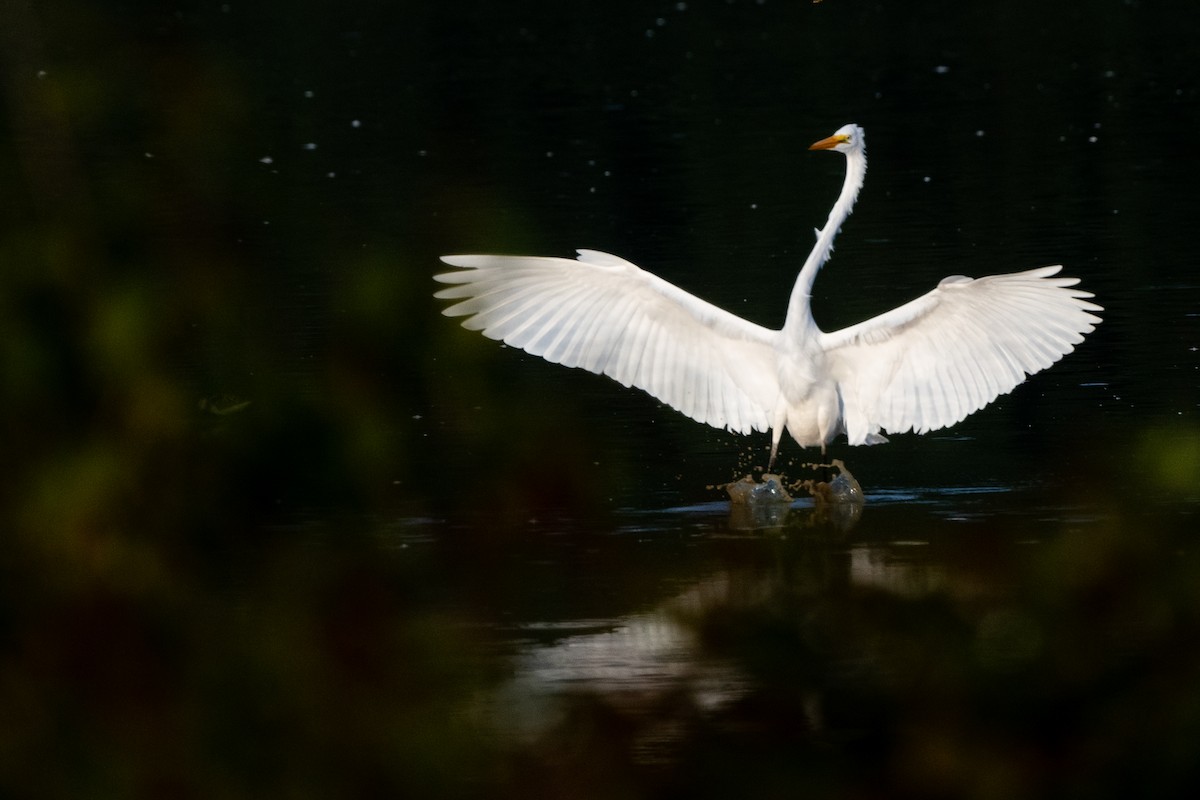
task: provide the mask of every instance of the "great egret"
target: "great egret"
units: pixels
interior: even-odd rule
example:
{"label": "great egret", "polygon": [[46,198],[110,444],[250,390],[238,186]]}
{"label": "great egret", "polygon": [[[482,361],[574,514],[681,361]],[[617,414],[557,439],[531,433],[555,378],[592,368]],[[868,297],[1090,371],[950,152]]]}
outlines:
{"label": "great egret", "polygon": [[844,153],[847,167],[843,188],[794,284],[783,328],[775,331],[740,318],[690,294],[619,257],[595,250],[578,250],[578,258],[483,255],[445,256],[441,261],[463,269],[433,276],[448,285],[434,296],[459,301],[443,310],[447,316],[466,316],[463,326],[553,362],[610,376],[625,386],[636,386],[697,421],[739,433],[772,430],[769,469],[773,466],[784,427],[801,446],[825,446],[841,432],[852,446],[887,442],[881,431],[922,433],[952,425],[1071,352],[1100,321],[1091,293],[1075,289],[1078,279],[1057,276],[1061,265],[975,279],[959,275],[944,278],[934,290],[891,311],[836,332],[821,332],[810,311],[811,287],[863,185],[866,163],[863,128],[850,123],[808,149]]}

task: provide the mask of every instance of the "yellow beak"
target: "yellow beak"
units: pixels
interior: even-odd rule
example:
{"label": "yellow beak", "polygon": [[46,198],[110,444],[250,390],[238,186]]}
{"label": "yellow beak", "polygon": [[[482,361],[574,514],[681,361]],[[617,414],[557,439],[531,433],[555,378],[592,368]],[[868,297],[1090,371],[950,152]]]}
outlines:
{"label": "yellow beak", "polygon": [[808,150],[826,150],[835,148],[837,145],[842,144],[848,141],[848,136],[843,135],[834,135],[816,142],[809,146]]}

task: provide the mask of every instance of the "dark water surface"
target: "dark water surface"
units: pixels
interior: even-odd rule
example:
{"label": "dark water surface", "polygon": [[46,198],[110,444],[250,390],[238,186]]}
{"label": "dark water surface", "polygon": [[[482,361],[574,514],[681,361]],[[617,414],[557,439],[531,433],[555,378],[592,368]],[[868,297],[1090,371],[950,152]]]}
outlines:
{"label": "dark water surface", "polygon": [[[245,796],[666,797],[698,796],[1191,797],[1200,781],[1200,285],[1194,254],[1199,15],[1185,4],[982,2],[403,3],[39,3],[0,1],[0,211],[0,527],[0,795],[35,797]],[[814,314],[827,330],[853,323],[922,294],[947,274],[982,275],[1059,262],[1097,296],[1105,321],[1075,353],[954,428],[866,449],[834,445],[868,494],[860,515],[828,515],[804,501],[748,521],[714,487],[765,462],[768,440],[709,429],[606,379],[556,367],[461,329],[432,297],[438,256],[456,251],[570,255],[577,246],[612,251],[758,324],[780,326],[794,276],[841,185],[844,161],[805,148],[850,120],[866,127],[870,168],[862,196],[814,290]],[[813,455],[784,440],[781,466],[796,478]]]}

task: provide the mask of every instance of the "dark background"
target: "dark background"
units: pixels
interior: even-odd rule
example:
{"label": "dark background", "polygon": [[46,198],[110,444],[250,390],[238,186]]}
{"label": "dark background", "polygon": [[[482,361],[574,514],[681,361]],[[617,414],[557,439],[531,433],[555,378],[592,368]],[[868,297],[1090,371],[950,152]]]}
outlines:
{"label": "dark background", "polygon": [[[983,2],[341,3],[88,3],[0,1],[0,527],[0,792],[20,796],[715,795],[1174,796],[1193,789],[1200,742],[1200,571],[1192,532],[1200,486],[1200,287],[1193,261],[1198,16],[1189,4]],[[829,330],[885,310],[955,273],[978,275],[1062,262],[1105,305],[1104,324],[1065,360],[952,430],[840,452],[868,491],[868,507],[849,533],[797,514],[782,534],[733,531],[716,484],[763,460],[768,437],[741,437],[697,425],[639,393],[502,348],[440,316],[431,278],[444,252],[570,254],[576,246],[610,250],[760,324],[780,326],[793,278],[840,185],[843,161],[805,149],[849,120],[866,127],[871,168],[862,197],[816,287],[815,314]],[[715,574],[733,588],[684,621],[705,656],[736,664],[744,687],[714,712],[681,688],[631,697],[570,680],[534,735],[521,737],[481,700],[518,668],[512,656],[571,639],[529,643],[523,624],[601,619],[608,629]],[[812,457],[785,440],[786,467]]]}

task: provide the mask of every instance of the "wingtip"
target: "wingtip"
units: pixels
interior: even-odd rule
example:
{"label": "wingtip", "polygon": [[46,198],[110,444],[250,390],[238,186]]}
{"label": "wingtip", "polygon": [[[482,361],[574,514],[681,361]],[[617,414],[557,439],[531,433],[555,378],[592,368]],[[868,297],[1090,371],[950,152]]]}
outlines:
{"label": "wingtip", "polygon": [[436,273],[432,276],[433,280],[439,283],[448,284],[462,284],[474,282],[474,273],[467,270],[458,270],[460,271]]}
{"label": "wingtip", "polygon": [[[1040,267],[1036,267],[1025,272],[1028,276],[1040,278],[1047,278],[1059,274],[1063,268],[1063,264],[1055,264]],[[1073,280],[1077,282],[1079,279],[1069,278],[1065,278],[1062,280]]]}
{"label": "wingtip", "polygon": [[589,265],[609,268],[620,267],[637,267],[631,262],[619,256],[603,251],[585,248],[576,249],[577,261]]}

